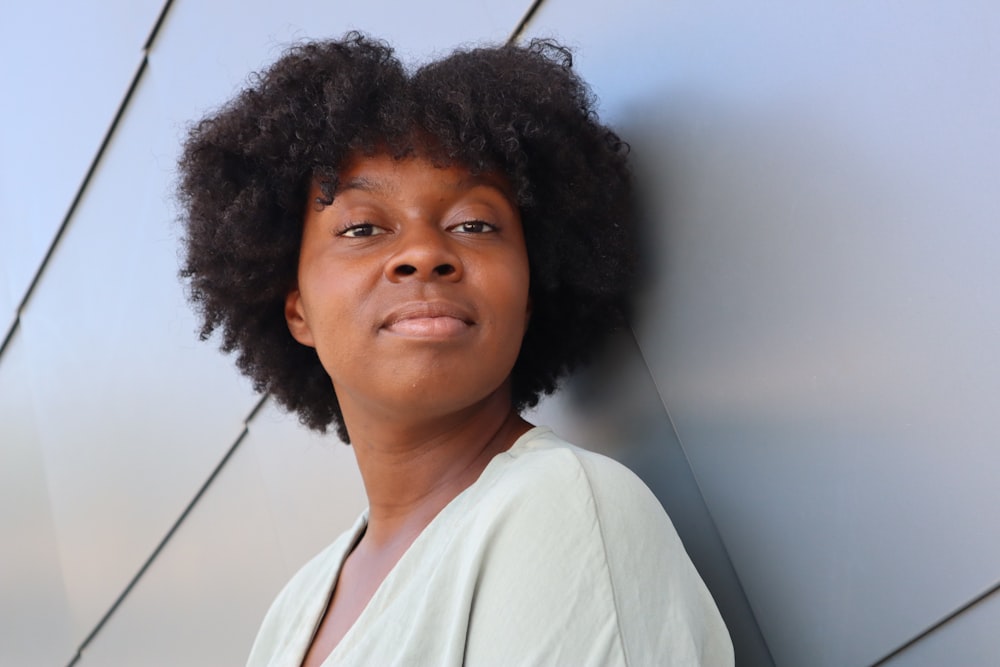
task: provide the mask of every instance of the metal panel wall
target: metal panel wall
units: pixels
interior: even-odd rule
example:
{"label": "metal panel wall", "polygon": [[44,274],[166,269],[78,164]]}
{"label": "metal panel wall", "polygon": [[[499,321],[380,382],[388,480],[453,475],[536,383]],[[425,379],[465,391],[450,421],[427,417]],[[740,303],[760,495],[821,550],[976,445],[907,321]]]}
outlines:
{"label": "metal panel wall", "polygon": [[4,665],[65,665],[76,649],[70,631],[70,615],[60,562],[59,546],[53,521],[48,481],[36,427],[36,413],[29,381],[29,365],[22,337],[15,333],[0,361],[0,508],[0,654]]}
{"label": "metal panel wall", "polygon": [[[991,293],[998,280],[1000,161],[999,10],[985,1],[895,3],[586,2],[543,0],[524,36],[555,35],[578,49],[578,67],[602,101],[604,113],[631,143],[644,202],[651,277],[633,337],[622,337],[602,363],[575,378],[531,416],[634,467],[663,501],[728,619],[741,665],[867,665],[891,665],[987,664],[997,658],[995,593],[966,608],[1000,580],[1000,539],[990,516],[1000,464],[993,419],[1000,396],[1000,306]],[[352,520],[364,499],[347,446],[309,433],[256,397],[222,356],[194,339],[195,324],[176,280],[176,231],[169,199],[177,150],[185,125],[232,95],[250,71],[268,63],[292,40],[360,28],[390,40],[411,62],[468,42],[507,39],[529,9],[529,0],[339,3],[312,1],[105,1],[83,9],[38,2],[0,8],[1,85],[11,100],[0,124],[0,326],[0,410],[0,665],[232,664],[241,661],[267,603],[293,570]]]}

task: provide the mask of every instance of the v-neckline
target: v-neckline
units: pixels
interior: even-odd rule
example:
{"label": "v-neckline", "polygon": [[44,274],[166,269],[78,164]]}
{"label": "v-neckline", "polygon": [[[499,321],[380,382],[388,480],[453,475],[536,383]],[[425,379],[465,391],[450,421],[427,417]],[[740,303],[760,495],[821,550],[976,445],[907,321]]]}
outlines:
{"label": "v-neckline", "polygon": [[[534,426],[519,436],[509,448],[493,457],[476,480],[448,502],[419,533],[382,580],[360,613],[322,663],[320,667],[333,667],[335,658],[348,649],[342,648],[352,643],[356,634],[386,593],[421,542],[453,513],[460,500],[467,496],[484,481],[488,479],[498,461],[518,453],[523,444],[550,430],[544,426]],[[369,509],[365,508],[352,527],[350,536],[328,575],[327,585],[313,625],[301,648],[297,667],[301,665],[325,616],[344,565],[348,557],[363,536],[368,524]]]}

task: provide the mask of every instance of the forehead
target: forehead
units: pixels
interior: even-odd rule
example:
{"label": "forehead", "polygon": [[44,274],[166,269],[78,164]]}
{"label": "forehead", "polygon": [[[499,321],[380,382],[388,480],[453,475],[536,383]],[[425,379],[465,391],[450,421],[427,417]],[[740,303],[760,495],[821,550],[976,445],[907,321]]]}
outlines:
{"label": "forehead", "polygon": [[473,171],[460,163],[443,165],[421,155],[398,158],[382,153],[373,155],[356,154],[347,159],[338,172],[335,195],[353,191],[390,196],[409,189],[450,191],[459,193],[478,188],[489,188],[497,191],[516,207],[515,197],[509,180],[499,171]]}

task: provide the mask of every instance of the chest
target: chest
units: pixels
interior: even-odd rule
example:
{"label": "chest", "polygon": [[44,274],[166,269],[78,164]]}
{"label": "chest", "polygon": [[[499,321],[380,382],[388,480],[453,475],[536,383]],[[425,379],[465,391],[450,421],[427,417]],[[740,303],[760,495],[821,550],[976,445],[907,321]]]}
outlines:
{"label": "chest", "polygon": [[302,667],[320,667],[355,623],[401,555],[401,553],[387,553],[376,556],[360,554],[356,551],[345,560],[323,617],[315,633]]}

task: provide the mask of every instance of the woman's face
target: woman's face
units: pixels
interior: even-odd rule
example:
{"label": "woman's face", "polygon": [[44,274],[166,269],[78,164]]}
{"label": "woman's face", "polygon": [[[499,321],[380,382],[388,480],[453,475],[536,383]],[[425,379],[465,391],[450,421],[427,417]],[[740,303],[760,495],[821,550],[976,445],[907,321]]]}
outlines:
{"label": "woman's face", "polygon": [[[422,158],[393,159],[389,156],[357,157],[344,166],[332,204],[321,208],[311,203],[305,215],[297,288],[286,299],[286,318],[297,341],[316,348],[320,361],[330,376],[347,420],[362,414],[390,417],[431,417],[455,414],[500,391],[509,392],[507,381],[521,346],[530,311],[528,260],[519,213],[509,196],[507,180],[494,174],[473,175],[461,167],[438,168]],[[319,195],[317,186],[310,192],[310,203]]]}

